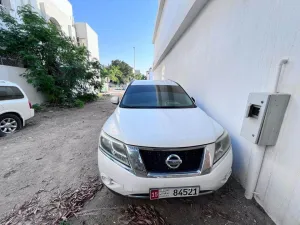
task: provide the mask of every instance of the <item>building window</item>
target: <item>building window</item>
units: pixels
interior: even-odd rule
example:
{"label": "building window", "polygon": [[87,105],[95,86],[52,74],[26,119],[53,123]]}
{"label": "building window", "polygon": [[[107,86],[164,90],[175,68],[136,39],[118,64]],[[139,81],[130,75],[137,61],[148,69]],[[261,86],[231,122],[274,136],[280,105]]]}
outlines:
{"label": "building window", "polygon": [[86,46],[86,40],[83,38],[81,38],[77,37],[77,40],[78,46]]}

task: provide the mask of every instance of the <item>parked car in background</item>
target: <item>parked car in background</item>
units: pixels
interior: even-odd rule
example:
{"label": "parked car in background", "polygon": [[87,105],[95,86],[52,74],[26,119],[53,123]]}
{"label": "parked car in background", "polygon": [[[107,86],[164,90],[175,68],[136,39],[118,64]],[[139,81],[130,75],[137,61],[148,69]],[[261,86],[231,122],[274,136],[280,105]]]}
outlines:
{"label": "parked car in background", "polygon": [[16,84],[6,81],[0,80],[0,136],[5,136],[13,133],[25,126],[25,121],[34,116],[34,110],[31,105],[31,104],[23,90]]}
{"label": "parked car in background", "polygon": [[228,132],[199,108],[195,104],[195,100],[188,95],[180,85],[172,81],[133,81],[128,87],[120,103],[118,97],[112,97],[112,103],[118,105],[115,111],[106,122],[103,127],[99,138],[98,164],[101,178],[104,184],[113,192],[132,197],[156,199],[166,198],[196,196],[211,193],[223,186],[231,175],[232,167],[232,150],[230,138]]}

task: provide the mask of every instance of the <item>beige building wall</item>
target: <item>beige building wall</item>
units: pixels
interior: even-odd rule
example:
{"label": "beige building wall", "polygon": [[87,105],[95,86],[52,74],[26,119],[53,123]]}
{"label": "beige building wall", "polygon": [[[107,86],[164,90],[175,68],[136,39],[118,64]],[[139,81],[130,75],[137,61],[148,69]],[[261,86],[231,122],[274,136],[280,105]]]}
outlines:
{"label": "beige building wall", "polygon": [[91,54],[91,58],[94,58],[98,60],[99,61],[100,60],[99,53],[98,35],[97,34],[89,25],[90,24],[77,22],[75,24],[77,38],[78,44],[86,46],[88,50],[89,50]]}
{"label": "beige building wall", "polygon": [[67,0],[37,0],[38,2],[39,9],[42,15],[49,21],[50,21],[55,24],[68,36],[75,42],[76,42],[76,33],[74,25],[73,11],[71,3]]}

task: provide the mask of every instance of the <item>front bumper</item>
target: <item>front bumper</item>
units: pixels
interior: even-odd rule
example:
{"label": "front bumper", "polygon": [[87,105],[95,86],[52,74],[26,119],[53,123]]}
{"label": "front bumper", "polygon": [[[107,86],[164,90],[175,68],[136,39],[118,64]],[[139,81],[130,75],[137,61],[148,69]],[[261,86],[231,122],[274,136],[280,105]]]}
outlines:
{"label": "front bumper", "polygon": [[143,177],[139,177],[133,174],[114,162],[106,156],[98,149],[98,165],[100,173],[101,178],[103,182],[107,187],[113,191],[122,195],[129,196],[143,196],[147,197],[151,188],[183,187],[194,186],[200,186],[200,193],[211,193],[211,191],[217,190],[224,185],[227,181],[231,174],[232,168],[232,148],[230,147],[226,154],[212,167],[210,173],[203,175],[182,177],[170,178],[159,178]]}

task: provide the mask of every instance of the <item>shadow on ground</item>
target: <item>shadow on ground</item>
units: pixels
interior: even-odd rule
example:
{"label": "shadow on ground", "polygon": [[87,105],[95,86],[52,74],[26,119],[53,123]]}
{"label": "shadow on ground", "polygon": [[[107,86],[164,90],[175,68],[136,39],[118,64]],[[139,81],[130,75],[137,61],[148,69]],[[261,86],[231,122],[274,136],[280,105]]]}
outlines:
{"label": "shadow on ground", "polygon": [[120,224],[120,220],[128,205],[153,205],[155,208],[169,224],[176,225],[185,225],[208,224],[214,225],[217,224],[256,224],[269,225],[274,224],[270,218],[265,214],[255,202],[245,199],[243,189],[232,177],[225,186],[213,194],[209,195],[190,198],[176,199],[167,199],[154,201],[139,199],[132,199],[116,195],[112,193],[106,188],[102,189],[91,202],[87,203],[84,209],[77,218],[72,218],[70,222],[73,224]]}

